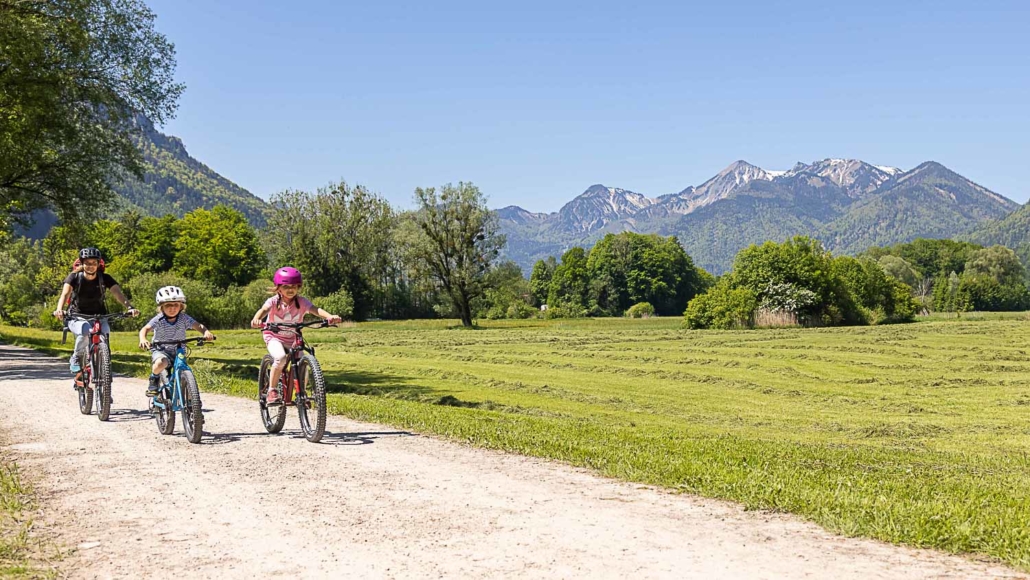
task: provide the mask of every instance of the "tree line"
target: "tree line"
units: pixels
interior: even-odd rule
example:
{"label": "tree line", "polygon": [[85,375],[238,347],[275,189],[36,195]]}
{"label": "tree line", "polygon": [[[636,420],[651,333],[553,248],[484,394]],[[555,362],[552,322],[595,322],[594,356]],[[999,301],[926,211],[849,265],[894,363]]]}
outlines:
{"label": "tree line", "polygon": [[0,319],[15,324],[54,327],[59,323],[49,314],[80,247],[96,246],[105,256],[106,270],[140,306],[146,304],[161,285],[178,285],[186,291],[190,312],[210,326],[221,328],[244,327],[267,296],[273,270],[287,264],[300,268],[305,278],[305,293],[326,309],[354,319],[454,316],[468,326],[507,294],[511,278],[522,274],[514,264],[496,262],[504,240],[481,192],[470,182],[415,190],[416,210],[397,212],[384,199],[362,187],[339,182],[312,193],[290,190],[272,197],[267,228],[255,229],[238,210],[225,206],[194,210],[183,216],[144,217],[133,210],[85,225],[74,222],[55,226],[43,240],[36,241],[0,232]]}
{"label": "tree line", "polygon": [[887,247],[873,247],[857,257],[833,256],[816,240],[806,237],[796,237],[783,243],[768,242],[742,250],[735,258],[732,270],[721,278],[709,291],[690,302],[685,315],[686,324],[692,328],[728,328],[785,325],[881,324],[912,321],[917,313],[943,312],[1026,310],[1030,305],[1026,270],[1014,250],[1001,246],[984,247],[976,244],[945,239],[920,239]]}

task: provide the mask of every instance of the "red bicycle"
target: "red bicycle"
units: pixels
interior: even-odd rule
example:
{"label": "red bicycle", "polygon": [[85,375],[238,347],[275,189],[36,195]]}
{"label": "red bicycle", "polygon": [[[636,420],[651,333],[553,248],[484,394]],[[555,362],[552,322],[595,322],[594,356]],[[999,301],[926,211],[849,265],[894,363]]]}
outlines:
{"label": "red bicycle", "polygon": [[80,356],[82,374],[81,385],[77,384],[80,413],[87,415],[92,413],[95,400],[97,417],[102,421],[108,421],[111,407],[111,386],[112,382],[110,362],[111,355],[106,335],[102,333],[102,321],[128,317],[128,314],[122,313],[102,315],[86,315],[65,313],[65,320],[70,318],[92,322],[87,337],[86,356]]}
{"label": "red bicycle", "polygon": [[264,425],[268,433],[279,433],[284,425],[288,407],[293,406],[297,408],[300,424],[305,437],[309,442],[318,443],[324,435],[326,420],[326,390],[323,374],[315,355],[315,349],[304,342],[302,328],[335,326],[323,320],[304,323],[267,323],[261,328],[276,332],[282,329],[294,329],[298,335],[294,347],[286,349],[287,361],[280,375],[278,388],[282,403],[270,405],[266,402],[273,359],[271,355],[265,355],[262,360],[259,375],[259,406]]}

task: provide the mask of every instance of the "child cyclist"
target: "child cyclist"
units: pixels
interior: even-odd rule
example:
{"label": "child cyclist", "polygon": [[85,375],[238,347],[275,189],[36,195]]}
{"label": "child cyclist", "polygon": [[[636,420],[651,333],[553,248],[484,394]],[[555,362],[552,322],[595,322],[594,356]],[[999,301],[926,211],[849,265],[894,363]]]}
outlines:
{"label": "child cyclist", "polygon": [[[253,328],[263,328],[263,320],[269,324],[282,323],[302,323],[305,314],[312,313],[324,319],[331,324],[340,322],[341,318],[316,307],[307,299],[299,295],[303,282],[301,274],[296,268],[284,267],[276,271],[273,278],[275,295],[271,296],[255,314],[251,322]],[[293,348],[298,335],[294,329],[280,328],[278,333],[265,329],[263,335],[268,351],[274,359],[269,378],[269,389],[266,399],[266,404],[275,405],[281,402],[277,386],[281,372],[286,362],[286,348]]]}
{"label": "child cyclist", "polygon": [[185,313],[186,299],[184,292],[177,286],[166,286],[159,289],[156,294],[158,313],[139,331],[139,346],[144,349],[152,349],[152,371],[146,396],[157,396],[160,386],[160,375],[163,370],[172,366],[177,347],[176,345],[168,345],[152,346],[147,340],[147,334],[153,330],[155,342],[185,341],[187,328],[202,332],[206,340],[215,340],[215,336],[203,325]]}

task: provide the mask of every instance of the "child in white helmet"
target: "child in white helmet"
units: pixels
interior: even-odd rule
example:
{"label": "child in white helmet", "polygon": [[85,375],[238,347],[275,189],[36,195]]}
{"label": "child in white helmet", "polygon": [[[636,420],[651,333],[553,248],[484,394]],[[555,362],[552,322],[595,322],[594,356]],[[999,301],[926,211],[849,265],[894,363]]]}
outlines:
{"label": "child in white helmet", "polygon": [[152,371],[146,396],[156,396],[160,387],[160,372],[172,365],[176,352],[176,345],[163,345],[151,348],[151,343],[147,341],[147,333],[154,331],[154,340],[160,342],[185,340],[187,328],[203,332],[205,340],[214,340],[215,336],[202,324],[185,313],[186,305],[186,298],[182,290],[175,286],[166,286],[159,289],[156,294],[156,301],[158,305],[158,314],[147,323],[139,332],[139,346],[144,349],[152,349]]}

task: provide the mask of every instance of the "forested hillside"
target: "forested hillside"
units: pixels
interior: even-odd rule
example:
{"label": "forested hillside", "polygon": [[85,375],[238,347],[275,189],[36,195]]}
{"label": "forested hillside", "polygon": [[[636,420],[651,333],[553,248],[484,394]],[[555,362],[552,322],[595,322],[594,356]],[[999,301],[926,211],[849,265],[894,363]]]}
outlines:
{"label": "forested hillside", "polygon": [[170,213],[179,217],[197,208],[210,209],[219,204],[226,205],[243,213],[251,224],[262,227],[266,222],[265,212],[267,205],[262,200],[189,155],[182,141],[177,137],[166,135],[155,129],[149,121],[140,120],[141,133],[138,143],[147,164],[144,180],[130,179],[116,185],[115,189],[119,196],[119,209],[135,208],[148,215],[158,216]]}

